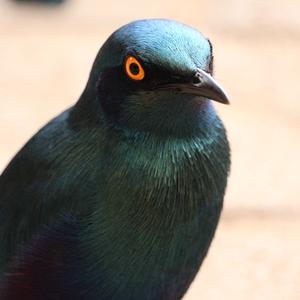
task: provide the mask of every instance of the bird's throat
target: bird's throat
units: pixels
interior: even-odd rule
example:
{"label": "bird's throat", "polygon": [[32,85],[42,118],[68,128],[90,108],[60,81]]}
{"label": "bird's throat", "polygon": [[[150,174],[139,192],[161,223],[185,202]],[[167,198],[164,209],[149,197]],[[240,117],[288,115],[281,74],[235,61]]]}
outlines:
{"label": "bird's throat", "polygon": [[188,139],[205,136],[216,119],[216,113],[212,104],[209,100],[202,98],[179,94],[171,94],[162,92],[158,95],[151,94],[135,95],[127,99],[126,108],[122,113],[118,123],[122,127],[133,131],[134,132],[148,133],[159,136],[163,139],[175,138]]}

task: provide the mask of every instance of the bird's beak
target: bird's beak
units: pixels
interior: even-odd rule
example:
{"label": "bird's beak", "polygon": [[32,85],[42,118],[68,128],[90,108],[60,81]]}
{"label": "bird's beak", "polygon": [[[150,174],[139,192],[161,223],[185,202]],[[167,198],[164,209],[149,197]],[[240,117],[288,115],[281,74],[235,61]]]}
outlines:
{"label": "bird's beak", "polygon": [[163,86],[163,89],[173,89],[179,92],[193,95],[207,98],[225,104],[229,104],[229,100],[224,90],[223,89],[210,74],[198,68],[195,74],[190,82],[186,83],[167,84]]}

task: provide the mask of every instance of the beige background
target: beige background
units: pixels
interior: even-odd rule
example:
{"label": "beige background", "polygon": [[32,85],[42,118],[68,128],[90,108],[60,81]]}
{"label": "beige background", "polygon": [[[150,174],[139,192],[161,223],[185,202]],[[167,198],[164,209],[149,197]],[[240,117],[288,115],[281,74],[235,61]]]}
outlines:
{"label": "beige background", "polygon": [[300,118],[300,33],[300,0],[272,1],[249,0],[163,1],[68,0],[62,7],[46,7],[30,5],[18,5],[8,0],[0,0],[0,170],[2,170],[14,154],[37,129],[51,118],[76,101],[85,85],[91,65],[100,46],[111,32],[123,24],[135,19],[153,17],[173,18],[196,27],[213,41],[215,52],[216,78],[223,84],[231,98],[231,106],[216,105],[227,127],[232,147],[233,162],[223,218],[207,259],[184,300],[209,299],[300,299],[300,190],[299,169],[300,141],[299,136]]}

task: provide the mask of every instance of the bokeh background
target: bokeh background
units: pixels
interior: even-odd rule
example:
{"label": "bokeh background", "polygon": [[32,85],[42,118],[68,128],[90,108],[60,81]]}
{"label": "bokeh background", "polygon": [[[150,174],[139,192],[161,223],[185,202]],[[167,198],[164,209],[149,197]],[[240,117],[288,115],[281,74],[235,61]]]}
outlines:
{"label": "bokeh background", "polygon": [[0,172],[16,152],[33,133],[50,119],[75,102],[84,88],[94,58],[100,46],[111,32],[120,26],[135,19],[155,17],[172,18],[196,27],[212,40],[214,45],[215,59],[215,76],[227,90],[231,100],[231,107],[215,104],[226,125],[232,147],[232,170],[227,191],[224,213],[213,244],[200,272],[184,299],[188,300],[251,299],[300,299],[300,159],[300,33],[300,0],[272,1],[248,0],[187,0],[183,1],[169,0],[134,1],[68,0],[62,5],[50,5],[18,4],[12,0],[0,0]]}

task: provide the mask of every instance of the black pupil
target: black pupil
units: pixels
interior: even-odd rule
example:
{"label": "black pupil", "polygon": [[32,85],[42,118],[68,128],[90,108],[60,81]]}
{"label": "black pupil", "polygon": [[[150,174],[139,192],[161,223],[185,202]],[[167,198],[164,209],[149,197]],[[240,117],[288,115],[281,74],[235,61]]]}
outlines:
{"label": "black pupil", "polygon": [[138,75],[139,73],[139,66],[135,63],[131,63],[130,66],[130,72],[134,75]]}

